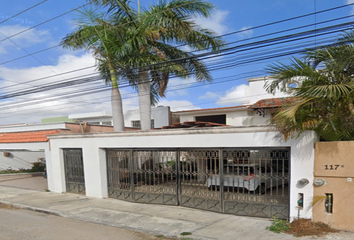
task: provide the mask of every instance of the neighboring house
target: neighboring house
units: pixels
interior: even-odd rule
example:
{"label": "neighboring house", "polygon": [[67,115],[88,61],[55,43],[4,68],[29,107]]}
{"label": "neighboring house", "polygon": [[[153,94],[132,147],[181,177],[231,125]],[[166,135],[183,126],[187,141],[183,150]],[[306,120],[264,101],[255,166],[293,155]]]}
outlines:
{"label": "neighboring house", "polygon": [[245,97],[242,105],[227,107],[214,108],[180,111],[172,112],[174,118],[179,118],[180,123],[191,121],[211,122],[233,126],[242,126],[265,125],[267,124],[274,113],[282,106],[292,100],[285,93],[277,93],[274,95],[266,93],[264,89],[264,85],[267,81],[271,81],[272,79],[268,77],[261,77],[259,78],[254,78],[248,79],[249,85],[245,90]]}
{"label": "neighboring house", "polygon": [[[42,119],[42,123],[68,122],[72,122],[85,123],[92,125],[101,125],[112,126],[113,124],[112,115],[104,111],[101,112],[90,112],[86,113],[72,114],[66,117],[60,117],[48,118]],[[166,106],[159,106],[151,109],[151,128],[160,128],[163,126],[171,125],[172,121],[172,115],[170,109],[170,107]],[[140,121],[140,116],[139,109],[132,109],[134,110],[129,110],[125,113],[124,118],[126,130],[135,130],[141,128]]]}
{"label": "neighboring house", "polygon": [[46,158],[47,153],[49,150],[48,135],[81,133],[104,132],[113,132],[113,128],[109,126],[103,126],[81,125],[77,123],[50,123],[46,124],[24,124],[0,126],[0,170],[11,169],[17,170],[18,169],[28,169],[32,167],[31,163],[36,162],[40,159]]}
{"label": "neighboring house", "polygon": [[72,121],[81,122],[85,122],[92,125],[102,125],[111,126],[113,125],[112,116],[106,112],[104,111],[100,112],[93,112],[89,113],[73,114],[69,115],[68,118]]}
{"label": "neighboring house", "polygon": [[[151,109],[151,128],[161,128],[162,126],[166,126],[171,124],[172,122],[172,115],[169,106],[160,106],[152,108]],[[134,110],[129,110],[125,113],[124,118],[125,122],[125,126],[135,128],[139,128],[141,127],[140,122],[140,114],[139,109],[132,109]]]}

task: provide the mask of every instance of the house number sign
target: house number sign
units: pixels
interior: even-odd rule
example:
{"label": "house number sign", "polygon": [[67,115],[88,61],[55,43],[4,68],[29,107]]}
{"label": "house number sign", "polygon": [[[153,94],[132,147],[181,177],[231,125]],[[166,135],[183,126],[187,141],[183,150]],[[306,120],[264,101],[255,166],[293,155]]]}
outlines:
{"label": "house number sign", "polygon": [[[324,165],[325,169],[323,170],[338,170],[338,169],[340,165]],[[344,168],[344,165],[341,165],[342,168]]]}

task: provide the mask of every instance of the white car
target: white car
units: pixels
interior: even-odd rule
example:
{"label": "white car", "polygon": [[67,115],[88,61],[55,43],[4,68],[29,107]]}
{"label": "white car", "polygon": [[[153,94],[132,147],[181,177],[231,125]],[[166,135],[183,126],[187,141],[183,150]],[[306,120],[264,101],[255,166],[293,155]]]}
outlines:
{"label": "white car", "polygon": [[[259,192],[264,193],[266,189],[282,184],[282,182],[278,176],[278,174],[274,172],[270,166],[262,167],[256,164],[235,164],[224,169],[224,176],[223,174],[224,184],[223,182],[224,187],[235,187],[247,189],[249,191],[255,191]],[[217,174],[213,174],[209,176],[206,184],[209,189],[213,187],[220,186],[220,175]]]}

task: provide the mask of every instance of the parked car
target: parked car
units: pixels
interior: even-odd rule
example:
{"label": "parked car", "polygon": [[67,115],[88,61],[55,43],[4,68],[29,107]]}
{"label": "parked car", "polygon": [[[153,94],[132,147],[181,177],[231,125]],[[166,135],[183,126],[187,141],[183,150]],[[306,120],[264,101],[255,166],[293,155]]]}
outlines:
{"label": "parked car", "polygon": [[[224,176],[223,174],[224,184],[223,182],[224,187],[232,187],[243,188],[249,191],[251,191],[263,193],[269,188],[284,184],[284,179],[283,182],[279,173],[274,172],[271,166],[261,166],[257,164],[234,164],[227,166],[224,170]],[[209,189],[221,186],[220,185],[220,174],[213,174],[208,177],[206,185]]]}

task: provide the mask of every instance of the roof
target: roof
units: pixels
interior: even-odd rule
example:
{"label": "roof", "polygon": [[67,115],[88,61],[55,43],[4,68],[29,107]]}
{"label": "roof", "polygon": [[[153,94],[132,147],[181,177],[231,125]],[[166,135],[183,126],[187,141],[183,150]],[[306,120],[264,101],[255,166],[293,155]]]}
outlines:
{"label": "roof", "polygon": [[1,133],[0,134],[0,143],[21,143],[40,142],[47,142],[48,140],[47,135],[53,135],[57,134],[61,132],[61,130],[45,130],[47,131],[43,131],[23,132]]}
{"label": "roof", "polygon": [[179,113],[177,114],[181,113],[196,112],[209,111],[226,110],[232,109],[245,108],[249,106],[247,105],[241,105],[237,106],[225,107],[217,108],[213,108],[201,109],[187,110],[172,112],[175,113]]}
{"label": "roof", "polygon": [[214,123],[210,122],[192,121],[189,121],[181,123],[176,123],[169,126],[164,126],[161,128],[154,128],[157,129],[164,129],[181,128],[194,128],[211,127],[218,127],[227,126],[229,125]]}
{"label": "roof", "polygon": [[251,109],[268,108],[278,108],[295,100],[295,98],[291,97],[287,97],[289,98],[278,98],[264,99],[260,100],[254,104],[248,107]]}

